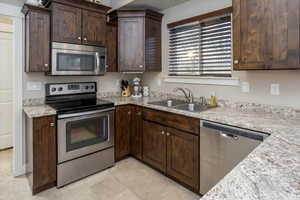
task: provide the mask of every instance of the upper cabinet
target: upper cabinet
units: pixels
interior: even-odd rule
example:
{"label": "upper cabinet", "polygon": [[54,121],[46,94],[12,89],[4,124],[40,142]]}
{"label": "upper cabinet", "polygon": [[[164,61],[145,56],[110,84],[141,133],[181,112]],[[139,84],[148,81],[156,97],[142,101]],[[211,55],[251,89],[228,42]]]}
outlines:
{"label": "upper cabinet", "polygon": [[53,0],[50,7],[52,11],[52,41],[56,42],[78,44],[90,45],[95,46],[106,46],[106,14],[109,8],[101,5],[93,4],[87,2],[75,0]]}
{"label": "upper cabinet", "polygon": [[118,25],[118,72],[161,72],[161,26],[162,14],[153,11],[147,10],[120,10],[115,13],[115,17],[117,17]]}
{"label": "upper cabinet", "polygon": [[279,69],[300,69],[299,63],[300,55],[299,49],[300,47],[300,42],[299,38],[300,32],[299,25],[300,27],[299,0],[274,0],[270,1],[254,0],[249,1],[241,0],[233,0],[233,37],[234,57],[233,61],[235,70],[256,70]]}
{"label": "upper cabinet", "polygon": [[25,61],[26,59],[25,70],[27,72],[48,72],[50,68],[50,50],[49,46],[50,42],[50,10],[48,9],[36,7],[28,5],[24,5],[22,12],[25,14],[25,26],[26,30],[25,37],[26,49],[26,53],[25,51],[26,56]]}

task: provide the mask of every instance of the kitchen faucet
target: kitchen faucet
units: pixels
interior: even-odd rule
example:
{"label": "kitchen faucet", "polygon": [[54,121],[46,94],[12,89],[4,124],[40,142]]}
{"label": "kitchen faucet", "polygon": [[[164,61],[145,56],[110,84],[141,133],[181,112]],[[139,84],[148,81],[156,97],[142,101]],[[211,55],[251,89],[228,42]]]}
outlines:
{"label": "kitchen faucet", "polygon": [[191,90],[187,88],[183,89],[184,88],[175,88],[174,91],[175,92],[181,91],[184,95],[186,99],[186,100],[189,104],[193,104],[194,102],[194,96]]}

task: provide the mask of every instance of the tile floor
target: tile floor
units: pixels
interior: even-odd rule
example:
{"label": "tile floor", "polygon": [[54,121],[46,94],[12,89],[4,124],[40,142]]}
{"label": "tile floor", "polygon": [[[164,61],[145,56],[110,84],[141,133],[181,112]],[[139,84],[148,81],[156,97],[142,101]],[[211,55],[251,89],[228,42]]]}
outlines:
{"label": "tile floor", "polygon": [[53,200],[134,200],[198,200],[200,197],[186,189],[147,166],[132,158],[127,159],[117,163],[115,167],[109,169],[91,176],[60,189],[54,188],[41,193],[35,196],[31,195],[27,180],[24,176],[16,178],[12,177],[12,150],[7,150],[5,151],[0,151],[0,200]]}

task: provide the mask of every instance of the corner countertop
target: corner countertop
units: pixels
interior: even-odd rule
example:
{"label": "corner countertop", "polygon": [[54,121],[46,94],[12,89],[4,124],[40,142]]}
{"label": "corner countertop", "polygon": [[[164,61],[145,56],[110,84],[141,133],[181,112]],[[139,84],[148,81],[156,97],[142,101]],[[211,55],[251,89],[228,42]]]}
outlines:
{"label": "corner countertop", "polygon": [[186,111],[179,111],[174,109],[150,105],[147,102],[159,100],[156,98],[148,98],[138,99],[119,97],[105,99],[112,101],[117,105],[123,105],[132,104],[165,111],[216,122],[253,130],[265,132],[272,135],[259,146],[244,160],[217,184],[214,188],[201,198],[201,200],[300,200],[300,118],[287,118],[274,114],[258,112],[243,112],[237,109],[229,108],[217,108],[199,113],[194,113]]}
{"label": "corner countertop", "polygon": [[[148,102],[160,100],[162,98],[156,98],[152,97],[136,99],[128,97],[111,97],[109,98],[100,98],[114,102],[116,106],[131,104],[192,117],[221,123],[248,129],[265,132],[272,135],[260,145],[245,159],[226,176],[211,190],[200,200],[295,200],[300,200],[300,118],[280,115],[256,111],[242,111],[236,108],[222,107],[208,110],[200,113],[196,113],[158,106],[148,104]],[[56,111],[48,106],[42,105],[40,106],[28,106],[24,107],[24,112],[30,117],[38,117],[56,114]]]}

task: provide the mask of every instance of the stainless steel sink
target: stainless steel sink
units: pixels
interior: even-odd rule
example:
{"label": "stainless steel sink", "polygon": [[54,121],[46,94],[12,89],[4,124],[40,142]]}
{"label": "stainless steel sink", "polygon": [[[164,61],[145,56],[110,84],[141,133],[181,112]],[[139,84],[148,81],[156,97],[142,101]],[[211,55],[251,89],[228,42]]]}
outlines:
{"label": "stainless steel sink", "polygon": [[[159,101],[151,102],[148,104],[155,105],[166,107],[172,107],[180,105],[187,103],[186,102],[182,100],[172,99],[167,99],[169,100],[165,100]],[[168,101],[171,101],[171,104],[169,105],[168,106]]]}
{"label": "stainless steel sink", "polygon": [[184,104],[173,107],[174,108],[179,110],[183,110],[193,112],[201,112],[209,109],[209,106],[195,103],[193,107],[194,107],[192,111],[191,109],[190,111],[189,104]]}
{"label": "stainless steel sink", "polygon": [[[209,109],[209,106],[200,104],[201,103],[194,103],[194,108],[195,109],[191,110],[189,105],[186,101],[173,99],[168,99],[170,100],[166,100],[151,102],[148,103],[151,105],[155,105],[172,108],[175,109],[187,111],[194,112],[199,112],[204,111]],[[171,105],[170,103],[171,100]]]}

